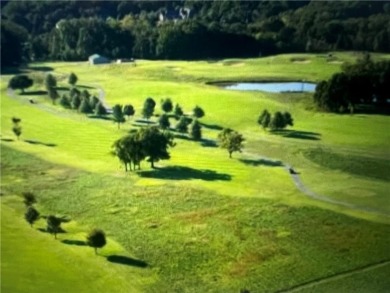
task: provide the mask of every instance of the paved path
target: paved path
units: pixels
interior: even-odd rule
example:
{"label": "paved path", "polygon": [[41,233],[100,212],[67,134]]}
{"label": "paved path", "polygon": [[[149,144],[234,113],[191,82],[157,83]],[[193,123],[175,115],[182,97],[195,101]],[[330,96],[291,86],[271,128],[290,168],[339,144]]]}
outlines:
{"label": "paved path", "polygon": [[[345,207],[353,210],[366,212],[369,213],[381,216],[390,217],[390,215],[380,211],[367,207],[357,205],[341,201],[331,198],[327,196],[318,194],[309,189],[302,181],[298,173],[291,173],[290,171],[292,167],[287,163],[282,163],[282,165],[289,174],[291,178],[296,186],[302,193],[311,198],[318,200],[336,205]],[[276,162],[277,160],[267,157],[261,156],[251,153],[243,152],[243,156],[248,156],[248,158],[255,159],[271,161]]]}
{"label": "paved path", "polygon": [[307,282],[293,286],[287,289],[279,290],[281,291],[276,291],[276,293],[289,293],[298,292],[302,289],[310,288],[315,286],[342,279],[351,276],[369,271],[389,265],[390,265],[390,260],[386,260],[384,261],[378,262],[361,267],[357,268],[351,270],[338,273],[326,277],[320,278]]}

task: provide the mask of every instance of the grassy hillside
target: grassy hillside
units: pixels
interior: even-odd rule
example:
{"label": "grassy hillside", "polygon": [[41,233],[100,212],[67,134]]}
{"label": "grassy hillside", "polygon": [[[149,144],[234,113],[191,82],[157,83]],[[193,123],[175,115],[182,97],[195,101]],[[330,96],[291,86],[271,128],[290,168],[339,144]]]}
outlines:
{"label": "grassy hillside", "polygon": [[[254,292],[277,291],[390,259],[387,249],[390,241],[389,218],[390,207],[387,193],[390,162],[388,155],[390,136],[383,131],[388,124],[388,117],[379,115],[339,115],[313,112],[310,95],[231,92],[205,83],[220,80],[265,80],[276,79],[317,81],[339,70],[341,62],[354,60],[355,54],[335,53],[337,61],[328,62],[322,55],[285,55],[251,60],[224,60],[216,62],[190,62],[138,61],[136,68],[128,64],[92,66],[82,63],[48,63],[31,65],[29,71],[37,81],[42,80],[44,70],[53,69],[62,86],[66,87],[66,75],[73,71],[79,76],[79,85],[91,87],[90,91],[97,94],[104,92],[106,102],[112,106],[116,103],[135,105],[136,116],[118,129],[112,121],[96,119],[53,105],[37,91],[44,89],[38,84],[25,96],[7,94],[6,84],[10,74],[2,77],[1,118],[2,206],[8,221],[2,220],[2,272],[10,265],[13,252],[10,248],[19,246],[28,256],[27,266],[16,258],[10,272],[23,268],[27,284],[37,282],[36,291],[54,291],[56,285],[38,282],[39,277],[27,275],[30,267],[39,267],[39,274],[46,275],[55,270],[44,266],[41,254],[49,247],[46,258],[60,271],[64,265],[64,259],[69,259],[81,265],[65,274],[51,276],[60,284],[70,284],[78,276],[74,289],[80,292],[106,291],[121,292],[123,288],[136,292],[237,292],[245,287]],[[171,150],[171,160],[159,162],[156,171],[143,162],[142,171],[126,174],[117,159],[110,154],[111,143],[134,127],[133,122],[140,118],[143,101],[149,96],[157,101],[156,112],[160,114],[160,100],[169,97],[189,113],[197,104],[205,110],[206,116],[201,119],[203,135],[209,144],[176,138],[177,145]],[[51,236],[28,227],[22,218],[24,212],[20,194],[28,189],[38,195],[40,209],[44,214],[53,213],[71,216],[73,220],[56,242]],[[262,130],[256,123],[258,115],[265,108],[271,111],[290,111],[294,118],[294,128],[281,134],[272,134]],[[229,160],[227,151],[213,146],[221,127],[230,127],[244,134],[246,141],[246,149]],[[101,227],[108,233],[110,245],[102,250],[102,256],[94,257],[92,248],[62,244],[61,239],[83,240],[87,231],[94,227]],[[283,164],[293,165],[305,186],[312,192],[351,206],[333,204],[308,197],[298,189]],[[146,263],[146,267],[137,266],[138,262],[110,263],[103,256],[122,254]],[[17,142],[12,133],[11,119],[13,115],[22,118],[22,139]],[[95,272],[110,276],[110,281],[96,282],[97,289],[83,287]],[[13,288],[13,273],[2,274],[2,289]],[[346,278],[345,288],[355,290],[354,275]],[[388,286],[382,278],[378,278],[372,290]],[[28,285],[19,284],[19,292],[26,292]],[[26,245],[26,238],[31,238],[32,252]],[[11,235],[12,222],[18,232]],[[31,98],[39,103],[32,105],[27,100]],[[43,220],[36,228],[44,228]],[[374,58],[388,58],[385,54]]]}

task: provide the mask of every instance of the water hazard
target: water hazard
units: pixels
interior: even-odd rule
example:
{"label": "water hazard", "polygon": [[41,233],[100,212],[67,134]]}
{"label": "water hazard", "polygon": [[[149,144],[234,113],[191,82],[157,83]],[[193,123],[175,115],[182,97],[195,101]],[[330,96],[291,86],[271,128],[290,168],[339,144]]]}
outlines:
{"label": "water hazard", "polygon": [[222,85],[226,89],[232,90],[247,91],[262,91],[274,93],[293,92],[315,92],[316,83],[300,82],[244,82],[242,83],[233,83]]}

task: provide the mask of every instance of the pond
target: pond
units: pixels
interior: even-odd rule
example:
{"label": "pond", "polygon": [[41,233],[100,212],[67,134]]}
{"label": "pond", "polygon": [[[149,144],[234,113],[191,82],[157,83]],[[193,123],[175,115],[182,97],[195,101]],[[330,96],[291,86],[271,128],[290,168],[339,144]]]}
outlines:
{"label": "pond", "polygon": [[223,88],[231,90],[248,91],[262,91],[275,93],[292,92],[315,92],[316,83],[300,82],[243,82],[241,83],[235,83],[223,84]]}

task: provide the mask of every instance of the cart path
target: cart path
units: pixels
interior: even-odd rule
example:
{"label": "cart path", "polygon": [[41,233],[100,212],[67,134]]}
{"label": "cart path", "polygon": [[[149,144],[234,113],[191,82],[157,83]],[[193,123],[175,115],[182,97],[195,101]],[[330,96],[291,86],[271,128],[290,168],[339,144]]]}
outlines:
{"label": "cart path", "polygon": [[[390,214],[367,207],[357,205],[345,202],[331,198],[327,196],[318,194],[309,189],[302,181],[298,173],[293,174],[290,172],[291,166],[287,163],[281,162],[283,167],[290,176],[295,185],[296,185],[297,189],[307,196],[314,199],[336,205],[348,208],[353,210],[366,212],[369,213],[381,216],[390,217]],[[261,159],[271,161],[279,161],[272,158],[261,156],[252,153],[244,152],[242,153],[250,158]]]}
{"label": "cart path", "polygon": [[330,276],[325,277],[316,279],[311,281],[296,285],[289,288],[280,290],[274,293],[287,293],[298,292],[302,289],[310,288],[319,285],[338,280],[355,275],[356,274],[363,273],[369,271],[386,266],[390,264],[390,259],[370,264],[350,270],[334,274]]}

